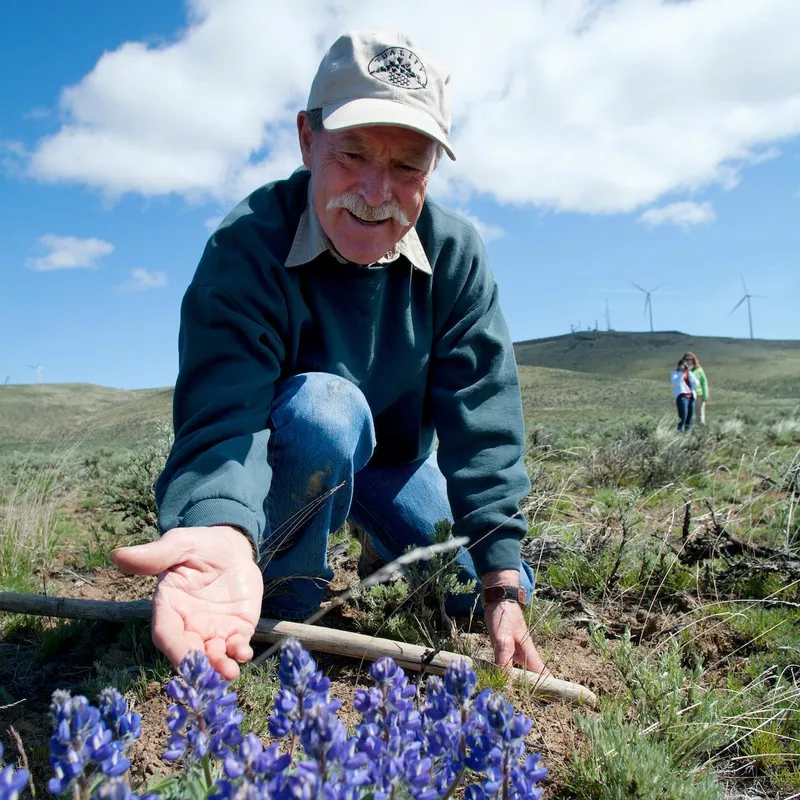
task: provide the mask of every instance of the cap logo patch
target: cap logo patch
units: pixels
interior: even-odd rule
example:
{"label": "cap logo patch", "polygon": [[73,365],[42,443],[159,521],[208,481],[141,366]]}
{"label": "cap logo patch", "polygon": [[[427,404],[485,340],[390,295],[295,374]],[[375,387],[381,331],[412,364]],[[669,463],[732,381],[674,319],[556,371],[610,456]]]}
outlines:
{"label": "cap logo patch", "polygon": [[369,73],[374,77],[384,82],[407,89],[422,89],[426,87],[428,80],[427,73],[423,64],[413,52],[405,48],[399,47],[392,47],[385,50],[373,58],[368,65]]}

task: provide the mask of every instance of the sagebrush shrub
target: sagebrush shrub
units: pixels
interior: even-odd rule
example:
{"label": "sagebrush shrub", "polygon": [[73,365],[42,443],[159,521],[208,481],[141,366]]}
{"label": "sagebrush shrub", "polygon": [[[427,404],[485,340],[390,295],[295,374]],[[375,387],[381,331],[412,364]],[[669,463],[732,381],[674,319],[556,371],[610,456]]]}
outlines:
{"label": "sagebrush shrub", "polygon": [[707,765],[709,755],[720,750],[737,736],[737,731],[725,721],[727,710],[722,693],[702,687],[702,666],[698,659],[692,668],[684,666],[684,652],[676,641],[659,652],[637,652],[632,643],[630,631],[626,630],[616,647],[609,646],[600,629],[592,631],[592,641],[617,668],[624,683],[624,694],[614,700],[600,717],[579,713],[577,719],[579,726],[589,739],[591,747],[588,753],[580,754],[571,766],[569,782],[579,797],[595,800],[622,800],[629,797],[645,800],[717,800],[721,795]]}
{"label": "sagebrush shrub", "polygon": [[[453,552],[436,553],[429,559],[408,564],[402,577],[389,584],[370,587],[357,595],[357,601],[363,612],[360,622],[363,631],[374,633],[382,632],[401,636],[404,640],[424,644],[434,642],[451,646],[455,637],[454,625],[445,611],[447,596],[473,593],[476,589],[475,581],[463,581]],[[435,524],[433,540],[436,544],[448,541],[452,536],[450,523],[444,520]]]}
{"label": "sagebrush shrub", "polygon": [[590,742],[590,750],[576,755],[571,768],[568,784],[577,797],[587,800],[720,800],[721,792],[711,777],[693,777],[675,770],[666,743],[646,734],[640,726],[627,723],[622,708],[616,708],[601,716],[591,718],[580,716],[577,723]]}
{"label": "sagebrush shrub", "polygon": [[661,488],[684,476],[700,473],[708,467],[709,444],[706,437],[696,433],[680,435],[673,433],[666,435],[651,424],[639,423],[622,432],[618,437],[602,443],[590,452],[585,467],[588,483],[592,486],[600,488],[611,488],[627,486],[637,486],[647,490]]}
{"label": "sagebrush shrub", "polygon": [[172,429],[166,424],[159,424],[155,438],[144,447],[130,452],[125,462],[114,477],[106,492],[109,505],[112,510],[120,512],[132,533],[156,535],[158,510],[156,503],[154,485],[164,467],[173,443]]}

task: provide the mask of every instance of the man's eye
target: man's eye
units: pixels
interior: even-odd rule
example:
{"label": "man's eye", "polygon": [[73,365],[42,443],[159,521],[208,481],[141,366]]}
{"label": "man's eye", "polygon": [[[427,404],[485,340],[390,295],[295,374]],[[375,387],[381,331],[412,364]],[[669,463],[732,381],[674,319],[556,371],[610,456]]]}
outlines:
{"label": "man's eye", "polygon": [[410,174],[414,174],[420,171],[417,167],[407,164],[401,164],[399,165],[401,170]]}
{"label": "man's eye", "polygon": [[357,153],[349,152],[344,152],[343,155],[346,160],[351,161],[356,161],[361,159],[361,155]]}

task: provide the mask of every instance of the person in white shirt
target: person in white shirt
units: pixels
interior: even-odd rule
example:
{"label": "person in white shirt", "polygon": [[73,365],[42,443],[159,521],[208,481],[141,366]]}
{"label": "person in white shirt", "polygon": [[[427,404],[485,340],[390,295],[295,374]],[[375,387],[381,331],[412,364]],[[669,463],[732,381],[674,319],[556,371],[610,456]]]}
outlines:
{"label": "person in white shirt", "polygon": [[696,393],[699,382],[690,369],[686,361],[682,359],[670,376],[679,417],[678,432],[687,432],[691,429]]}

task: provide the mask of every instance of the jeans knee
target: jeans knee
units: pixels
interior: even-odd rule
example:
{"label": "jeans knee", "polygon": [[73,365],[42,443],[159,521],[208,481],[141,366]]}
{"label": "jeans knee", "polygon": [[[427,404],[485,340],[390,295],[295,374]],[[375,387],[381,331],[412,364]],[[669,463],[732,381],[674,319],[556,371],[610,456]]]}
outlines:
{"label": "jeans knee", "polygon": [[365,396],[355,384],[339,376],[320,372],[300,374],[286,380],[278,394],[272,417],[277,426],[291,425],[293,437],[326,458],[346,461],[355,460],[363,465],[369,460],[375,445],[375,435],[371,411]]}

